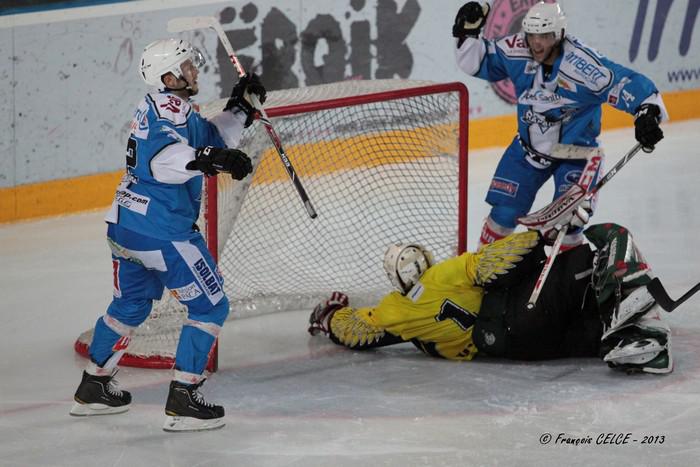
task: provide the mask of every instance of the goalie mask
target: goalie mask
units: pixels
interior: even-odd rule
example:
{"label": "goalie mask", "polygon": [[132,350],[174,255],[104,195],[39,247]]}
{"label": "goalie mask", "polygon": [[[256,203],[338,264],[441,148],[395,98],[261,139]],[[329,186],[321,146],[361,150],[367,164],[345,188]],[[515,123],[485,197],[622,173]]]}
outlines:
{"label": "goalie mask", "polygon": [[170,72],[176,77],[190,82],[182,68],[182,64],[189,60],[194,67],[198,69],[205,64],[205,60],[201,52],[187,41],[175,39],[169,39],[165,40],[159,40],[151,43],[145,47],[141,57],[140,68],[140,75],[147,84],[163,89],[165,86],[162,80],[162,76]]}
{"label": "goalie mask", "polygon": [[541,1],[532,6],[528,11],[523,19],[522,24],[523,31],[527,34],[542,34],[553,33],[555,41],[560,41],[564,34],[567,24],[566,18],[558,3],[545,3]]}
{"label": "goalie mask", "polygon": [[422,275],[433,264],[433,258],[431,253],[421,246],[416,244],[410,244],[406,245],[398,243],[390,246],[387,250],[384,257],[384,268],[389,279],[393,286],[403,294],[406,294],[416,283]]}

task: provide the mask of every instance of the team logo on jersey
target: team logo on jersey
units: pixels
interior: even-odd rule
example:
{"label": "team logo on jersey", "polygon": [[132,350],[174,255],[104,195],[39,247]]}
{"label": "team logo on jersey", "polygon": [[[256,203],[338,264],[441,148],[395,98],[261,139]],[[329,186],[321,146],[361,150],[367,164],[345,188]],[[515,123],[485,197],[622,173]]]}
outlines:
{"label": "team logo on jersey", "polygon": [[[507,0],[495,0],[492,4],[492,10],[489,15],[484,30],[484,37],[488,39],[495,39],[510,35],[520,31],[522,19],[530,8],[540,0],[521,0],[517,1]],[[508,79],[490,84],[492,88],[499,97],[510,104],[517,104],[517,97],[514,84]],[[511,44],[506,44],[515,55],[525,57],[530,55],[528,47],[524,40],[511,39]],[[552,3],[554,0],[546,0],[547,3]]]}
{"label": "team logo on jersey", "polygon": [[161,104],[160,103],[160,107],[166,110],[170,111],[174,113],[179,113],[182,105],[182,100],[172,95],[167,95],[168,102]]}
{"label": "team logo on jersey", "polygon": [[183,287],[172,289],[170,290],[171,294],[175,298],[180,302],[193,300],[199,296],[203,293],[199,286],[193,282]]}
{"label": "team logo on jersey", "polygon": [[517,195],[519,184],[516,182],[498,177],[494,177],[491,182],[490,186],[489,191],[496,192],[510,197],[514,197]]}
{"label": "team logo on jersey", "polygon": [[144,131],[149,129],[148,128],[147,109],[143,109],[139,108],[136,112],[132,121],[130,125],[130,129],[132,132],[138,130]]}
{"label": "team logo on jersey", "polygon": [[551,128],[559,124],[559,121],[554,120],[550,121],[543,115],[539,113],[535,112],[531,110],[527,110],[522,116],[521,120],[528,125],[537,125],[542,133],[543,134],[547,132]]}

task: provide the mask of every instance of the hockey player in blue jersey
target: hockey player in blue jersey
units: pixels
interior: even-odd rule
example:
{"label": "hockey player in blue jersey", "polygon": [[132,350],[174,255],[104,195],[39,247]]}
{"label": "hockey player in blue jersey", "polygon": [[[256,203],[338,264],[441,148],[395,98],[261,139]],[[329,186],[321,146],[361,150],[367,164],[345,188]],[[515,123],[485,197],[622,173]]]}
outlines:
{"label": "hockey player in blue jersey", "polygon": [[[530,212],[537,192],[550,177],[554,179],[556,199],[577,183],[587,160],[574,157],[587,152],[581,148],[597,148],[601,125],[601,104],[607,103],[618,109],[634,115],[635,137],[647,152],[664,137],[658,124],[668,116],[656,86],[646,77],[611,61],[566,33],[566,18],[558,4],[539,2],[532,6],[523,19],[522,32],[494,40],[487,40],[479,37],[489,12],[489,5],[473,1],[462,6],[456,15],[453,33],[456,41],[456,57],[459,67],[468,74],[492,82],[510,78],[514,85],[517,97],[518,134],[502,156],[490,185],[485,201],[493,207],[484,223],[479,244],[485,244],[504,237],[515,229],[518,218]],[[580,229],[569,232],[564,240],[563,249],[571,248],[583,240]]]}
{"label": "hockey player in blue jersey", "polygon": [[116,191],[114,202],[106,217],[108,242],[111,249],[114,279],[113,299],[105,314],[98,319],[89,352],[90,360],[76,393],[71,415],[88,415],[118,413],[128,410],[132,395],[118,389],[113,378],[119,359],[128,345],[129,336],[149,315],[154,299],[160,299],[166,286],[189,311],[181,332],[176,353],[174,374],[166,404],[165,431],[207,430],[223,426],[224,408],[205,401],[199,391],[209,353],[229,312],[229,302],[223,291],[223,280],[201,234],[195,224],[200,211],[203,174],[229,173],[235,180],[241,180],[252,171],[251,161],[245,153],[236,149],[243,128],[251,124],[256,112],[247,98],[253,92],[263,103],[267,93],[256,75],[245,75],[236,85],[224,110],[210,120],[201,117],[188,100],[199,91],[198,70],[204,63],[201,53],[186,41],[170,39],[153,42],[145,48],[141,58],[140,73],[146,83],[160,90],[146,95],[135,112],[126,149],[126,172]]}

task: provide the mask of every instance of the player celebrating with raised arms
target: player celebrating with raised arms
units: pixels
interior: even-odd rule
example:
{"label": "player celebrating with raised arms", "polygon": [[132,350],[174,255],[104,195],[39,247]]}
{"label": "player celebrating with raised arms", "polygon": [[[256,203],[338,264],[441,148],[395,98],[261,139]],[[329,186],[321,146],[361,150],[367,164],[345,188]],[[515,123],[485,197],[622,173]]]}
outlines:
{"label": "player celebrating with raised arms", "polygon": [[[668,116],[656,86],[646,77],[611,61],[567,33],[567,20],[558,3],[539,2],[530,8],[522,22],[522,31],[496,40],[487,40],[480,37],[490,11],[490,5],[472,1],[462,6],[456,16],[452,32],[456,40],[456,59],[459,66],[467,74],[492,82],[510,78],[514,85],[517,99],[518,133],[500,160],[485,200],[492,207],[483,227],[479,244],[485,244],[503,237],[514,231],[518,218],[529,212],[539,189],[552,176],[555,185],[554,198],[561,196],[578,181],[586,162],[583,148],[597,148],[601,125],[601,104],[607,103],[618,109],[634,115],[635,137],[648,152],[664,137],[658,123]],[[570,248],[584,241],[579,229],[573,230],[564,238],[563,249]]]}
{"label": "player celebrating with raised arms", "polygon": [[175,39],[153,41],[144,49],[140,63],[140,75],[147,84],[160,89],[146,95],[135,112],[126,149],[126,172],[117,189],[113,204],[107,215],[107,239],[111,249],[114,280],[112,301],[105,314],[98,319],[89,349],[90,359],[76,393],[71,414],[79,416],[125,412],[129,407],[132,395],[117,388],[114,378],[117,363],[127,347],[130,335],[149,315],[154,300],[161,298],[166,286],[189,311],[181,332],[176,353],[174,373],[165,407],[165,431],[207,430],[223,426],[224,408],[206,401],[200,392],[209,353],[229,312],[229,302],[223,290],[223,280],[196,224],[200,210],[203,175],[229,174],[238,181],[251,174],[252,164],[247,155],[235,147],[244,128],[252,123],[256,112],[247,96],[253,93],[264,103],[266,92],[256,75],[245,75],[233,88],[232,96],[221,113],[208,120],[199,115],[189,100],[199,91],[198,70],[205,63],[202,54],[186,41]]}

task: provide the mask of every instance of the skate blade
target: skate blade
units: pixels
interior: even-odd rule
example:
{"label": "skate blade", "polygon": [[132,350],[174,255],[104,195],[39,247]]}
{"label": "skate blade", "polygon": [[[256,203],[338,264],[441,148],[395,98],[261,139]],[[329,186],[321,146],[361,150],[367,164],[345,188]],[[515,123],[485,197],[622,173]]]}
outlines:
{"label": "skate blade", "polygon": [[224,418],[212,419],[199,419],[191,417],[170,416],[168,415],[163,426],[163,430],[167,432],[177,432],[200,431],[220,429],[225,425]]}
{"label": "skate blade", "polygon": [[69,413],[72,416],[86,416],[109,415],[123,413],[129,410],[130,404],[117,407],[108,406],[104,404],[97,403],[87,404],[83,404],[75,402]]}

